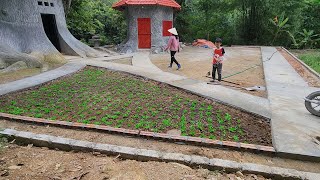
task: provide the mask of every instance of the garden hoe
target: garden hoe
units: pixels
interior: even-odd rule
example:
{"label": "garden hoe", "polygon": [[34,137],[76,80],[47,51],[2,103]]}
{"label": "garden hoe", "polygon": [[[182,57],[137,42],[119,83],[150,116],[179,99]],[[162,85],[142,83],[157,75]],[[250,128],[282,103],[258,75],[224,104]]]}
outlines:
{"label": "garden hoe", "polygon": [[[267,90],[264,88],[266,87],[260,86],[246,87],[248,88],[240,86],[240,84],[229,81],[224,80],[220,80],[227,83],[233,84],[235,85],[229,85],[225,84],[222,86],[226,86],[235,88],[242,89],[248,91],[256,91],[258,90],[263,91]],[[220,83],[210,82],[206,83],[212,85],[221,85]],[[213,78],[211,77],[210,76],[210,70],[205,77],[209,78]]]}
{"label": "garden hoe", "polygon": [[[239,84],[234,82],[228,81],[222,79],[221,81],[232,84],[237,85],[241,85]],[[205,77],[208,78],[212,79],[211,75],[210,77],[211,73],[210,70]],[[212,82],[212,84],[213,84],[213,83]]]}

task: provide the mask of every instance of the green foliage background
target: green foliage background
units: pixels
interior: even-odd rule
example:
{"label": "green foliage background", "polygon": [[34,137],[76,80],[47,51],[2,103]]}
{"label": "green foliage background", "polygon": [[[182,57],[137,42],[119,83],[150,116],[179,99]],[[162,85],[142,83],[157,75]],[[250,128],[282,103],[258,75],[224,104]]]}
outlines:
{"label": "green foliage background", "polygon": [[[212,41],[217,37],[221,37],[226,45],[238,44],[241,45],[279,45],[289,47],[293,47],[293,37],[295,41],[302,41],[304,37],[301,37],[301,33],[305,28],[308,32],[314,30],[313,34],[314,42],[311,48],[320,47],[320,42],[315,40],[320,36],[320,0],[175,0],[182,6],[182,10],[175,14],[175,24],[183,41],[190,42],[199,38],[208,39]],[[93,34],[99,34],[103,39],[103,44],[117,44],[124,40],[126,35],[126,24],[125,17],[123,13],[112,9],[112,4],[118,0],[73,0],[67,17],[68,21],[68,25],[72,33],[77,38],[87,42]],[[277,34],[277,27],[269,20],[282,15],[289,20],[283,29]],[[301,48],[306,46],[300,46]]]}
{"label": "green foliage background", "polygon": [[67,21],[68,27],[73,35],[84,42],[89,42],[89,39],[94,35],[99,35],[102,40],[102,44],[117,44],[121,42],[125,38],[126,32],[126,24],[125,17],[123,13],[112,9],[112,4],[118,0],[73,0],[67,16]]}

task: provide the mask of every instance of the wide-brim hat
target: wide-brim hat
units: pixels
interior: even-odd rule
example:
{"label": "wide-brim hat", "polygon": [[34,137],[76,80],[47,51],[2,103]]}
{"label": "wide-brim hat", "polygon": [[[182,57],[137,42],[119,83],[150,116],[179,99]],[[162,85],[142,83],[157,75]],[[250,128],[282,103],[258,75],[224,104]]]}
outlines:
{"label": "wide-brim hat", "polygon": [[177,28],[172,28],[167,31],[174,35],[178,35],[178,33],[176,29]]}

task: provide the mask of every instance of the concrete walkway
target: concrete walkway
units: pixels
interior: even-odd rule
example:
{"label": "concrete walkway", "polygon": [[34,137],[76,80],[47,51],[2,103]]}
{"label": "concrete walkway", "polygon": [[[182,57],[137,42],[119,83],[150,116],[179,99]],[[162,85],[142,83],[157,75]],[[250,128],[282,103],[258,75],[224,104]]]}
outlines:
{"label": "concrete walkway", "polygon": [[316,91],[318,89],[309,87],[302,77],[301,77],[279,52],[275,53],[272,58],[268,60],[276,50],[276,48],[268,47],[262,47],[262,54],[264,62],[264,70],[272,114],[271,124],[272,124],[273,145],[278,152],[283,152],[311,156],[320,157],[320,145],[316,143],[315,137],[320,136],[320,118],[312,115],[308,112],[304,106],[304,102],[303,98],[312,92]]}
{"label": "concrete walkway", "polygon": [[123,54],[125,55],[121,55],[106,57],[92,58],[90,59],[94,60],[109,61],[111,61],[121,59],[128,58],[132,58],[134,54]]}
{"label": "concrete walkway", "polygon": [[152,63],[149,57],[150,53],[149,51],[140,51],[136,53],[135,53],[133,57],[132,62],[133,66],[139,67],[142,68],[147,71],[151,71],[156,73],[160,73],[164,72]]}

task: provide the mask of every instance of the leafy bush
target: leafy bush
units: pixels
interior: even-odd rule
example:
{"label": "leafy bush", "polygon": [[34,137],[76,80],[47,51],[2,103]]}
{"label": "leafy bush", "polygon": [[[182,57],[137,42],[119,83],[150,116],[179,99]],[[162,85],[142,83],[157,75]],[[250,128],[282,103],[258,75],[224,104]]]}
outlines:
{"label": "leafy bush", "polygon": [[[196,39],[207,39],[213,41],[217,37],[221,37],[226,45],[238,44],[253,45],[271,45],[292,46],[292,37],[296,38],[299,45],[300,33],[305,29],[309,32],[314,29],[314,34],[320,34],[320,4],[319,0],[289,0],[285,1],[281,0],[175,0],[182,6],[182,10],[174,14],[174,25],[178,30],[182,41],[187,42],[191,42]],[[73,0],[67,18],[68,26],[72,34],[77,38],[82,40],[87,43],[90,38],[95,34],[100,35],[103,44],[116,44],[121,42],[125,39],[127,28],[124,13],[112,9],[112,4],[119,0]],[[270,23],[270,17],[280,16],[284,12],[286,17],[278,24]],[[320,47],[320,43],[315,43],[311,46],[308,41],[301,46]],[[290,33],[283,33],[290,30]],[[281,23],[285,23],[280,28]]]}
{"label": "leafy bush", "polygon": [[117,0],[73,0],[69,13],[67,17],[67,21],[68,27],[70,31],[77,39],[81,39],[84,43],[89,43],[89,39],[94,35],[99,35],[101,39],[102,45],[109,44],[116,44],[121,42],[125,38],[126,32],[126,25],[125,18],[123,13],[112,9],[112,4]]}
{"label": "leafy bush", "polygon": [[308,48],[310,48],[308,49],[317,47],[320,43],[320,34],[314,34],[314,30],[310,30],[303,29],[303,31],[298,33],[296,36],[291,35],[293,42],[294,47],[299,48],[304,48],[304,49]]}

